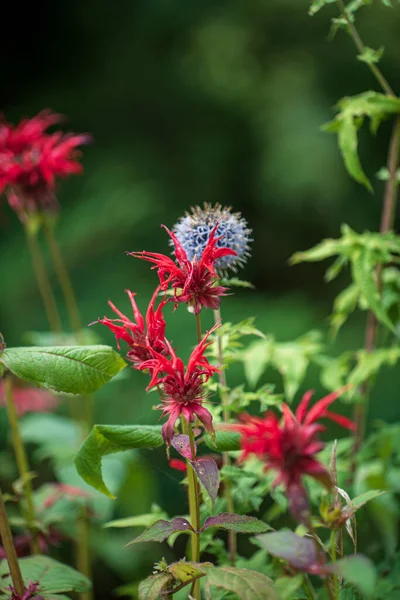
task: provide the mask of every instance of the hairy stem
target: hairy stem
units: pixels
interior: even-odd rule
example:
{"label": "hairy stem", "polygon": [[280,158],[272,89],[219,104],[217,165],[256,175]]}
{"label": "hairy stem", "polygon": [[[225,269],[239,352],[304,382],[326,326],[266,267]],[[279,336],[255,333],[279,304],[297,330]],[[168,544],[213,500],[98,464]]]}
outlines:
{"label": "hairy stem", "polygon": [[[389,175],[385,188],[382,208],[380,228],[380,233],[385,234],[393,228],[396,212],[398,180],[396,176],[399,165],[400,133],[400,117],[398,117],[394,124],[388,151],[387,164]],[[361,387],[360,391],[364,401],[355,405],[354,418],[357,427],[354,436],[354,456],[358,451],[364,438],[365,432],[366,418],[367,408],[368,382]],[[368,315],[365,333],[365,351],[370,352],[374,351],[378,328],[378,322],[372,310]],[[381,286],[382,265],[379,265],[376,271],[377,285],[379,290]]]}
{"label": "hairy stem", "polygon": [[44,224],[44,232],[47,244],[49,248],[53,263],[56,276],[60,285],[67,309],[72,330],[76,333],[79,333],[82,327],[80,315],[78,306],[72,283],[57,240],[54,231],[54,224],[46,220]]}
{"label": "hairy stem", "polygon": [[[223,411],[223,422],[228,423],[230,418],[229,403],[228,395],[226,390],[227,386],[226,375],[223,366],[223,348],[221,336],[217,336],[217,343],[218,361],[222,369],[218,372],[220,387],[220,395]],[[236,536],[235,532],[231,531],[228,534],[228,547],[230,564],[234,566],[236,557]],[[224,483],[224,493],[228,512],[233,513],[235,512],[233,499],[231,491],[231,483],[227,478]],[[219,308],[214,311],[214,320],[216,324],[221,321],[221,312]],[[230,465],[230,458],[228,452],[223,452],[223,465]]]}
{"label": "hairy stem", "polygon": [[26,223],[24,226],[27,243],[31,256],[34,271],[37,283],[42,299],[46,314],[51,330],[56,333],[62,331],[62,326],[56,303],[46,271],[36,233],[31,231]]}
{"label": "hairy stem", "polygon": [[[76,555],[76,562],[77,570],[91,580],[92,573],[91,568],[89,541],[90,531],[89,512],[87,506],[83,506],[78,517],[77,528],[77,538],[79,542],[76,547],[77,554]],[[88,590],[90,591],[80,593],[80,600],[93,600],[93,590]]]}
{"label": "hairy stem", "polygon": [[[189,460],[187,460],[188,495],[190,519],[192,527],[195,531],[191,533],[191,558],[193,562],[200,562],[200,533],[197,532],[200,530],[200,507],[199,488],[196,474]],[[195,445],[193,429],[191,423],[187,423],[183,417],[181,417],[183,434],[189,435],[192,458],[195,456]],[[200,600],[200,583],[197,579],[192,585],[191,593],[194,599],[195,600]]]}
{"label": "hairy stem", "polygon": [[25,590],[25,588],[20,569],[16,552],[14,545],[9,523],[5,509],[2,493],[0,489],[0,534],[10,572],[13,585],[19,597],[23,597]]}
{"label": "hairy stem", "polygon": [[[344,0],[337,0],[341,15],[346,20],[350,34],[356,47],[361,54],[365,53],[366,47],[362,41],[360,36],[347,10],[345,5]],[[368,61],[367,65],[382,88],[386,94],[391,96],[395,96],[394,92],[384,76],[376,64]]]}
{"label": "hairy stem", "polygon": [[17,464],[19,475],[23,483],[25,506],[25,517],[28,529],[31,535],[31,550],[32,554],[40,554],[40,549],[38,539],[38,533],[36,525],[36,519],[32,487],[26,451],[21,437],[18,419],[13,397],[11,377],[6,377],[4,383],[7,411],[9,421],[10,425],[12,442]]}

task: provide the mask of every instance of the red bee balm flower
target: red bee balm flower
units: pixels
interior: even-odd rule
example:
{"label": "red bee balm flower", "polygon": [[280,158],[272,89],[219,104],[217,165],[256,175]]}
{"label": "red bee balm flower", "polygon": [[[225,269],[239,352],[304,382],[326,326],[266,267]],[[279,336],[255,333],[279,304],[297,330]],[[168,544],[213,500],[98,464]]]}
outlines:
{"label": "red bee balm flower", "polygon": [[202,405],[206,395],[202,384],[220,369],[215,366],[210,365],[204,353],[211,342],[207,341],[210,334],[218,327],[214,326],[194,349],[190,356],[186,369],[181,359],[177,357],[174,350],[167,342],[170,356],[169,358],[150,348],[153,358],[143,363],[140,368],[144,369],[148,368],[152,373],[152,378],[147,389],[161,384],[164,396],[162,404],[156,407],[163,411],[163,416],[170,416],[161,429],[164,441],[168,447],[174,434],[174,424],[181,415],[189,422],[194,421],[196,415],[207,431],[214,433],[211,413]]}
{"label": "red bee balm flower", "polygon": [[[27,413],[32,412],[48,412],[57,407],[59,403],[58,398],[49,392],[45,390],[26,385],[14,384],[13,387],[13,399],[18,416],[22,416]],[[0,406],[6,406],[6,401],[3,382],[0,380]]]}
{"label": "red bee balm flower", "polygon": [[159,289],[157,287],[148,306],[145,321],[138,308],[135,299],[135,294],[128,290],[126,290],[131,302],[134,317],[136,322],[133,322],[120,311],[115,306],[110,300],[109,305],[112,309],[120,318],[118,319],[109,319],[105,317],[96,321],[107,326],[115,335],[118,349],[120,349],[119,339],[125,341],[131,349],[127,354],[127,358],[133,363],[134,368],[140,369],[143,362],[153,358],[150,350],[152,349],[163,355],[169,352],[169,347],[165,339],[165,332],[166,324],[162,312],[167,301],[162,300],[156,310],[154,309]]}
{"label": "red bee balm flower", "polygon": [[63,178],[73,174],[81,173],[83,169],[77,159],[80,155],[77,147],[90,141],[90,137],[86,135],[65,134],[59,131],[48,135],[45,130],[62,119],[59,115],[46,111],[31,119],[25,120],[15,127],[7,123],[0,124],[0,193],[6,190],[9,203],[21,219],[25,219],[27,214],[45,211],[56,213],[58,206],[55,196],[55,186],[57,178]]}
{"label": "red bee balm flower", "polygon": [[187,303],[193,307],[193,312],[197,315],[203,307],[215,309],[219,307],[220,297],[225,295],[227,288],[215,284],[218,278],[214,268],[215,262],[222,257],[230,255],[237,256],[236,252],[229,248],[217,248],[216,243],[222,238],[215,238],[218,223],[211,232],[209,239],[199,260],[195,257],[191,262],[176,235],[163,226],[173,241],[175,248],[175,257],[177,262],[165,255],[146,251],[129,253],[133,256],[154,263],[154,269],[158,270],[161,289],[165,291],[170,284],[174,292],[174,303]]}
{"label": "red bee balm flower", "polygon": [[331,487],[331,479],[328,470],[315,457],[326,445],[318,439],[318,434],[326,428],[317,421],[321,418],[327,418],[351,430],[355,430],[355,424],[344,416],[328,411],[328,407],[348,388],[346,387],[328,395],[316,403],[311,409],[307,411],[309,402],[313,393],[309,391],[304,395],[295,413],[284,403],[282,407],[284,417],[280,422],[274,413],[269,412],[262,418],[255,417],[245,414],[241,416],[243,423],[233,426],[241,433],[242,461],[252,454],[266,462],[266,469],[273,469],[278,473],[273,485],[281,483],[285,486],[291,511],[296,518],[303,520],[308,508],[307,495],[302,483],[302,477],[307,474],[317,480],[327,487]]}

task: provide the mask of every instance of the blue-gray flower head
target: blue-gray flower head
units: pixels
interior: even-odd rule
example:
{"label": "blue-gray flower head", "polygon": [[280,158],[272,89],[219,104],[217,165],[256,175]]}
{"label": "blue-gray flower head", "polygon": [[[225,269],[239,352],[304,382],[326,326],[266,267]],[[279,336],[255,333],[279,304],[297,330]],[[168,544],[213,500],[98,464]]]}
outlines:
{"label": "blue-gray flower head", "polygon": [[191,213],[186,213],[173,228],[173,230],[191,262],[195,256],[200,259],[213,229],[218,222],[216,235],[221,238],[217,243],[217,247],[230,248],[236,252],[238,256],[226,256],[217,260],[215,266],[217,270],[222,273],[230,269],[236,272],[238,267],[242,267],[250,255],[251,230],[247,226],[247,221],[238,213],[232,213],[230,207],[224,207],[219,204],[213,206],[205,204],[203,209],[198,206],[191,208]]}

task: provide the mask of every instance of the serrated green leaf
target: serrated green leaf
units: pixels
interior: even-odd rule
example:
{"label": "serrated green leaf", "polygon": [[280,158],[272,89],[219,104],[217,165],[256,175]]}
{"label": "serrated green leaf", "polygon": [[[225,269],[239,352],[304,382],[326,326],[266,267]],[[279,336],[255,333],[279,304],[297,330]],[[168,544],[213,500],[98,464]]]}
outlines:
{"label": "serrated green leaf", "polygon": [[42,387],[58,392],[74,394],[91,394],[103,386],[114,376],[127,366],[124,360],[110,347],[103,345],[95,346],[33,347],[7,348],[2,354],[0,360],[8,370],[21,379]]}
{"label": "serrated green leaf", "polygon": [[177,517],[169,521],[161,519],[156,521],[141,534],[131,541],[128,545],[145,542],[162,542],[175,532],[189,533],[193,531],[193,529],[190,524],[185,518]]}
{"label": "serrated green leaf", "polygon": [[215,587],[234,592],[241,600],[278,600],[277,594],[274,588],[272,580],[259,572],[247,569],[242,569],[231,567],[208,567],[204,569],[207,576],[207,586]]}
{"label": "serrated green leaf", "polygon": [[200,578],[205,576],[205,572],[202,568],[212,566],[212,563],[202,563],[192,562],[184,560],[180,560],[168,566],[168,571],[173,575],[174,579],[185,584],[190,583]]}
{"label": "serrated green leaf", "polygon": [[303,262],[318,262],[330,257],[334,256],[342,251],[343,243],[341,239],[329,239],[324,240],[320,243],[310,249],[309,250],[295,253],[290,259],[290,264],[294,265]]}
{"label": "serrated green leaf", "polygon": [[388,316],[382,304],[379,291],[376,283],[376,279],[374,269],[375,263],[372,249],[368,247],[353,253],[351,260],[352,270],[354,281],[367,303],[368,307],[375,315],[379,321],[392,331],[396,330],[395,329]]}
{"label": "serrated green leaf", "polygon": [[214,516],[208,517],[205,521],[201,531],[210,528],[215,528],[242,533],[254,534],[266,532],[272,528],[270,526],[256,518],[243,515],[239,515],[231,513],[221,513]]}
{"label": "serrated green leaf", "polygon": [[167,573],[158,573],[160,574],[153,575],[149,577],[140,583],[139,588],[139,600],[158,600],[163,589],[163,588],[173,581],[172,576]]}
{"label": "serrated green leaf", "polygon": [[106,455],[137,448],[155,448],[163,445],[163,441],[161,433],[161,427],[157,426],[119,426],[95,425],[78,452],[75,458],[75,466],[80,476],[90,485],[110,498],[115,498],[105,484],[102,475],[102,457]]}
{"label": "serrated green leaf", "polygon": [[346,321],[350,315],[350,314],[354,312],[358,304],[360,292],[358,286],[354,284],[351,284],[341,292],[336,298],[333,305],[333,310],[330,319],[331,330],[333,335],[336,336],[342,326]]}
{"label": "serrated green leaf", "polygon": [[[49,594],[54,594],[66,592],[85,592],[91,590],[91,583],[85,576],[70,567],[55,560],[47,556],[31,556],[31,557],[19,559],[19,563],[24,582],[27,586],[31,581],[40,582],[40,592],[46,599]],[[0,589],[3,593],[9,591],[9,587],[12,583],[7,563],[5,560],[0,562],[0,576],[1,578]]]}
{"label": "serrated green leaf", "polygon": [[370,490],[366,492],[359,495],[351,500],[351,505],[355,510],[359,509],[367,503],[372,500],[387,493],[387,492],[380,490]]}
{"label": "serrated green leaf", "polygon": [[167,519],[168,515],[158,507],[154,512],[150,513],[143,514],[131,517],[124,518],[111,521],[103,525],[103,528],[116,528],[139,527],[149,527],[154,524],[158,520],[163,519]]}

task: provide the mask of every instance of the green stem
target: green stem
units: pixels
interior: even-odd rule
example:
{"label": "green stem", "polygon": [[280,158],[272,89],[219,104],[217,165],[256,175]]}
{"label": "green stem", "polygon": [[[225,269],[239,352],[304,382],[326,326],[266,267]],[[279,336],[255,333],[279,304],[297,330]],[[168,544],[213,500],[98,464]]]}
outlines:
{"label": "green stem", "polygon": [[18,596],[22,598],[25,592],[25,587],[22,576],[10,528],[9,523],[5,509],[2,493],[0,489],[0,534],[10,572],[11,577],[16,593],[17,591]]}
{"label": "green stem", "polygon": [[33,266],[37,283],[43,302],[49,324],[52,331],[56,333],[62,331],[62,326],[56,303],[46,271],[36,233],[31,231],[28,224],[24,224],[27,243],[31,256]]}
{"label": "green stem", "polygon": [[[366,48],[355,26],[350,17],[345,5],[344,0],[337,0],[338,5],[342,16],[346,21],[348,26],[349,32],[352,38],[355,45],[360,53],[361,54],[365,53]],[[387,95],[395,96],[394,92],[384,76],[380,70],[375,63],[369,62],[368,61],[367,65],[378,82]]]}
{"label": "green stem", "polygon": [[202,339],[202,335],[201,318],[200,313],[196,315],[197,336],[198,343],[200,343]]}
{"label": "green stem", "polygon": [[303,588],[309,600],[318,600],[316,593],[309,577],[306,573],[303,576]]}
{"label": "green stem", "polygon": [[[218,372],[220,387],[220,395],[223,411],[223,422],[228,423],[230,418],[229,403],[229,399],[226,390],[227,386],[226,375],[223,366],[223,348],[221,336],[217,336],[217,343],[218,361],[222,369]],[[236,557],[237,542],[235,532],[231,531],[228,535],[228,545],[229,557],[231,565],[234,566]],[[235,512],[234,504],[231,489],[231,483],[227,478],[224,483],[224,493],[228,512],[233,513]],[[214,309],[214,320],[216,324],[221,321],[221,313],[220,309]],[[228,452],[223,452],[223,465],[230,465],[230,458]]]}
{"label": "green stem", "polygon": [[[191,558],[193,562],[200,562],[200,533],[198,533],[200,529],[200,507],[199,488],[196,474],[189,460],[187,460],[188,497],[189,503],[189,509],[191,525],[195,531],[191,533]],[[193,429],[191,423],[187,423],[183,417],[181,419],[183,433],[189,436],[192,457],[195,457],[195,445]],[[192,585],[191,593],[194,599],[195,600],[200,600],[200,583],[197,579]]]}
{"label": "green stem", "polygon": [[76,333],[80,332],[82,328],[80,315],[78,306],[71,280],[56,237],[54,233],[54,224],[46,220],[43,224],[46,241],[49,248],[53,263],[55,273],[61,288],[66,305],[72,330]]}
{"label": "green stem", "polygon": [[[330,538],[331,556],[332,563],[336,563],[337,558],[336,547],[336,531],[332,530]],[[333,593],[335,600],[339,599],[339,578],[336,572],[332,574],[333,589]]]}
{"label": "green stem", "polygon": [[11,377],[4,378],[4,384],[6,401],[8,417],[10,425],[12,442],[17,464],[19,475],[22,480],[24,489],[25,511],[27,526],[31,535],[31,550],[32,554],[40,554],[40,549],[38,541],[38,533],[36,523],[36,518],[31,480],[30,478],[28,462],[25,449],[20,432],[18,419],[13,398]]}
{"label": "green stem", "polygon": [[[76,548],[77,552],[76,557],[76,562],[77,570],[84,575],[90,580],[92,576],[89,541],[90,537],[90,527],[88,506],[83,506],[78,518],[77,527],[77,538],[78,542]],[[80,600],[93,600],[93,590],[88,590],[90,591],[80,593]]]}

